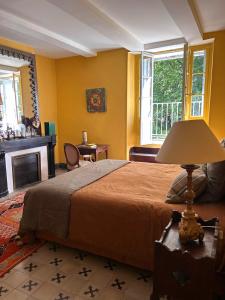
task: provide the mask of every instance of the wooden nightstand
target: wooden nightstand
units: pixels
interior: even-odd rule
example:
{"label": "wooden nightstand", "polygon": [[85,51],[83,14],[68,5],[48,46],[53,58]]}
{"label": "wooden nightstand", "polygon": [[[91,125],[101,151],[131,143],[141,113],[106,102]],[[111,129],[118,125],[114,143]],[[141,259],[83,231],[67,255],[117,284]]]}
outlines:
{"label": "wooden nightstand", "polygon": [[187,245],[182,245],[179,240],[178,231],[178,224],[181,218],[181,214],[178,212],[173,212],[171,221],[165,229],[160,240],[155,242],[155,254],[153,278],[153,292],[150,299],[153,300],[159,300],[161,296],[168,296],[168,299],[191,300],[212,300],[215,287],[216,259],[216,254],[217,240],[215,236],[215,229],[214,227],[218,221],[216,218],[208,221],[198,220],[204,226],[209,226],[204,228],[205,232],[204,240],[202,244],[198,242],[194,242]]}
{"label": "wooden nightstand", "polygon": [[87,145],[88,146],[82,145],[76,145],[77,149],[78,148],[81,155],[93,155],[94,157],[94,161],[98,160],[98,155],[101,153],[105,153],[105,157],[107,160],[108,156],[108,153],[109,145],[103,144],[98,144],[94,147],[91,147]]}

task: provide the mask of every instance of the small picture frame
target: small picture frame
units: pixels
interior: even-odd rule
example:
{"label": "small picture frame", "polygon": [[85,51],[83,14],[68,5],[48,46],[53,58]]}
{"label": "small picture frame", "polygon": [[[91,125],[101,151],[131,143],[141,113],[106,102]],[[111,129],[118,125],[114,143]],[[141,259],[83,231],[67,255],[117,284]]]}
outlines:
{"label": "small picture frame", "polygon": [[87,89],[86,92],[87,110],[89,112],[106,112],[106,101],[105,92],[105,88],[96,88],[94,89]]}

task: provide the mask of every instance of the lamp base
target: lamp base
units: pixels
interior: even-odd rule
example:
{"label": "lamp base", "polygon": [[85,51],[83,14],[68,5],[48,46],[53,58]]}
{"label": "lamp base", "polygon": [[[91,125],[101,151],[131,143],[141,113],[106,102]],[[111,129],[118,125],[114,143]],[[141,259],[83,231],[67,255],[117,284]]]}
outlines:
{"label": "lamp base", "polygon": [[186,210],[183,212],[182,213],[182,218],[180,223],[179,224],[179,236],[181,243],[187,243],[191,241],[198,240],[200,241],[198,242],[202,242],[204,237],[204,231],[202,227],[198,222],[197,224],[197,219],[198,215],[191,209],[192,210]]}

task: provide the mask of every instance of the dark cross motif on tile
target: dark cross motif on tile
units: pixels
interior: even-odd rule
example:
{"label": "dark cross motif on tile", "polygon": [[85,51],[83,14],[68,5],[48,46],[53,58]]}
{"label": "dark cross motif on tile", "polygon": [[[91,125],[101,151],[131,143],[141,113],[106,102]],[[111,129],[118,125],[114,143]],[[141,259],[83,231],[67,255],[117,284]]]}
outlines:
{"label": "dark cross motif on tile", "polygon": [[49,248],[50,251],[57,252],[57,248],[58,249],[61,247],[57,244],[54,243],[52,244],[51,245]]}
{"label": "dark cross motif on tile", "polygon": [[38,252],[38,250],[35,250],[35,251],[31,253],[28,257],[30,257],[34,255],[34,254]]}
{"label": "dark cross motif on tile", "polygon": [[82,251],[77,251],[78,255],[74,257],[76,258],[74,259],[80,259],[81,261],[85,260],[83,259],[88,256],[88,254]]}
{"label": "dark cross motif on tile", "polygon": [[122,285],[126,284],[125,283],[125,281],[120,281],[120,280],[116,278],[114,281],[114,283],[110,286],[118,288],[120,290],[122,290]]}
{"label": "dark cross motif on tile", "polygon": [[33,270],[33,269],[37,268],[37,265],[32,263],[31,263],[23,268],[26,270],[28,270],[28,272],[32,272]]}
{"label": "dark cross motif on tile", "polygon": [[30,279],[27,283],[22,286],[22,288],[27,289],[29,291],[31,291],[34,287],[38,285],[38,283],[31,280]]}
{"label": "dark cross motif on tile", "polygon": [[87,274],[93,271],[90,269],[86,269],[88,268],[84,267],[83,266],[82,271],[81,271],[77,274],[84,275],[82,276],[86,277],[89,275]]}
{"label": "dark cross motif on tile", "polygon": [[55,277],[52,278],[51,281],[56,281],[57,283],[61,283],[62,279],[66,278],[66,276],[62,274],[58,273],[56,273]]}
{"label": "dark cross motif on tile", "polygon": [[7,293],[8,291],[8,289],[3,287],[4,286],[0,286],[0,297],[4,294],[2,293]]}
{"label": "dark cross motif on tile", "polygon": [[64,296],[63,293],[59,293],[56,299],[55,297],[55,300],[68,300],[71,298],[68,296]]}
{"label": "dark cross motif on tile", "polygon": [[64,261],[62,259],[54,258],[55,259],[51,261],[50,264],[55,264],[53,265],[58,266],[60,262]]}
{"label": "dark cross motif on tile", "polygon": [[96,288],[95,289],[91,286],[89,286],[88,289],[88,291],[85,291],[84,294],[89,296],[93,298],[95,297],[95,293],[96,293],[100,290]]}
{"label": "dark cross motif on tile", "polygon": [[107,259],[106,265],[103,267],[112,271],[116,268],[114,267],[117,267],[117,264],[112,261],[108,260]]}
{"label": "dark cross motif on tile", "polygon": [[145,282],[149,282],[149,280],[147,279],[151,278],[151,274],[149,273],[145,273],[139,272],[138,275],[139,275],[137,279],[138,280],[143,280]]}

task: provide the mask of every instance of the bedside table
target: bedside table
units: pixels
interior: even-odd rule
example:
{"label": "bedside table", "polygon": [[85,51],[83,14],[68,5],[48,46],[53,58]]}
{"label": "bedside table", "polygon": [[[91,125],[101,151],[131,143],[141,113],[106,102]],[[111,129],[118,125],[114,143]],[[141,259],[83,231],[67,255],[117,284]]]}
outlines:
{"label": "bedside table", "polygon": [[94,157],[94,161],[98,160],[98,156],[100,153],[104,153],[107,160],[108,156],[108,153],[109,145],[105,144],[97,144],[96,147],[92,147],[83,145],[76,145],[77,149],[78,148],[81,155],[93,155]]}
{"label": "bedside table", "polygon": [[191,300],[212,300],[215,287],[216,257],[216,252],[217,240],[215,236],[215,229],[214,227],[219,220],[215,218],[208,221],[203,221],[200,217],[198,221],[204,228],[205,234],[203,243],[193,242],[184,245],[179,242],[178,225],[182,215],[178,212],[174,211],[170,222],[164,231],[160,240],[155,242],[155,254],[153,278],[153,290],[150,300],[159,300],[161,296],[168,296],[168,299]]}

